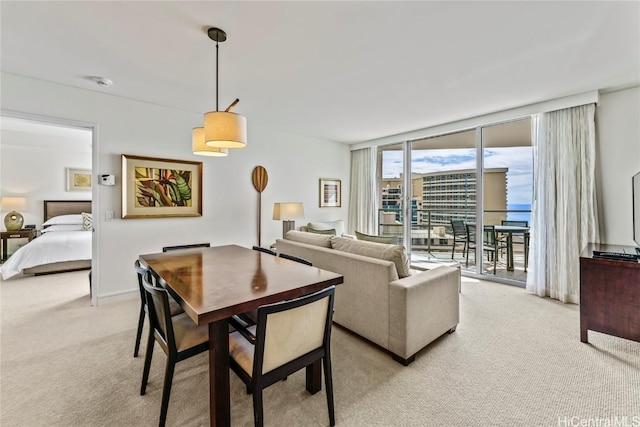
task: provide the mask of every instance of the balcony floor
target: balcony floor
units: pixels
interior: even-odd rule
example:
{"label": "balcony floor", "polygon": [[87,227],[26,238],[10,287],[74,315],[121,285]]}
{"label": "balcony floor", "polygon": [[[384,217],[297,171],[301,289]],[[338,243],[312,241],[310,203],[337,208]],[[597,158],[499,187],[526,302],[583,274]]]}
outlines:
{"label": "balcony floor", "polygon": [[[527,274],[524,270],[524,253],[516,247],[514,251],[514,271],[507,271],[507,264],[506,253],[501,254],[498,258],[496,268],[496,275],[493,274],[493,261],[488,261],[485,254],[483,266],[484,268],[483,274],[487,275],[489,281],[491,277],[502,278],[521,282],[526,284]],[[411,261],[425,261],[431,259],[437,259],[447,261],[451,261],[451,250],[450,246],[446,251],[440,248],[433,249],[429,252],[423,249],[414,247],[412,250]],[[463,272],[475,273],[475,266],[473,253],[469,255],[469,267],[465,267],[466,259],[462,254],[462,248],[455,250],[454,260],[461,263],[461,267]]]}

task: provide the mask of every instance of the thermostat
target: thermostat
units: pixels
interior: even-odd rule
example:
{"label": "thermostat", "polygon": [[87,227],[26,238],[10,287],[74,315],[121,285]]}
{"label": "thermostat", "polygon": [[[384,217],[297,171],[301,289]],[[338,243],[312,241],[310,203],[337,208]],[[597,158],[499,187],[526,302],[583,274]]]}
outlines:
{"label": "thermostat", "polygon": [[104,185],[115,185],[115,176],[113,175],[102,175],[100,176],[101,180],[101,184]]}

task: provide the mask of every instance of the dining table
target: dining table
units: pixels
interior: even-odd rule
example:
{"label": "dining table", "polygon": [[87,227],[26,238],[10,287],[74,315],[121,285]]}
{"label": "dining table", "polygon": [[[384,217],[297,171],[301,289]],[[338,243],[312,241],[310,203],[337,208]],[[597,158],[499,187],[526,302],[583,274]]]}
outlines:
{"label": "dining table", "polygon": [[[196,325],[208,325],[209,335],[209,393],[211,426],[230,426],[229,329],[229,317],[256,309],[260,306],[295,298],[343,283],[343,276],[339,274],[236,245],[219,246],[140,255],[139,259],[166,288],[171,295],[183,308]],[[321,365],[319,361],[306,367],[306,389],[313,394],[321,389]]]}

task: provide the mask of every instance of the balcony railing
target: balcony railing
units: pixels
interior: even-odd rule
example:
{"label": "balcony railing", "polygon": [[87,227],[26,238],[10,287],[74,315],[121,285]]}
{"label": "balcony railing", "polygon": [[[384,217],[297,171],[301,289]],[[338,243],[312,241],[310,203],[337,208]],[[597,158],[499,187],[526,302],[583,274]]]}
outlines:
{"label": "balcony railing", "polygon": [[[476,222],[476,213],[474,208],[464,209],[457,208],[432,210],[424,209],[413,209],[411,232],[412,259],[424,259],[426,255],[431,258],[451,259],[452,255],[459,261],[463,262],[463,268],[465,268],[466,257],[462,256],[462,244],[458,251],[452,251],[453,239],[453,233],[451,227],[451,220],[461,220],[467,222]],[[378,234],[382,236],[394,237],[399,245],[403,243],[403,227],[402,210],[378,209],[379,226]],[[530,210],[505,209],[501,210],[492,209],[484,211],[484,225],[494,224],[499,225],[502,220],[513,219],[530,221]],[[516,266],[521,265],[520,272],[524,272],[524,260],[523,245],[514,245],[516,248],[514,253]],[[526,280],[526,272],[524,277],[510,277],[516,280]],[[474,269],[475,265],[470,264],[468,269]],[[504,269],[506,273],[506,264]]]}

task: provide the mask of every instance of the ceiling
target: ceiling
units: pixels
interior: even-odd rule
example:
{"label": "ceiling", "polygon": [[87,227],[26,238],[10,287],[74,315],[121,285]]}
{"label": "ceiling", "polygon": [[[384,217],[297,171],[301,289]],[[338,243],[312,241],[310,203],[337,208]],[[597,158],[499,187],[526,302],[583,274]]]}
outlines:
{"label": "ceiling", "polygon": [[[237,98],[241,100],[234,110],[249,120],[280,130],[345,143],[356,143],[582,92],[632,86],[640,83],[640,2],[523,1],[509,2],[382,2],[378,1],[328,2],[107,1],[66,2],[10,1],[0,1],[1,71],[197,113],[215,110],[215,44],[206,36],[206,28],[216,26],[226,31],[229,39],[220,45],[219,82],[220,110]],[[103,88],[90,79],[95,75],[113,80],[114,85]]]}

